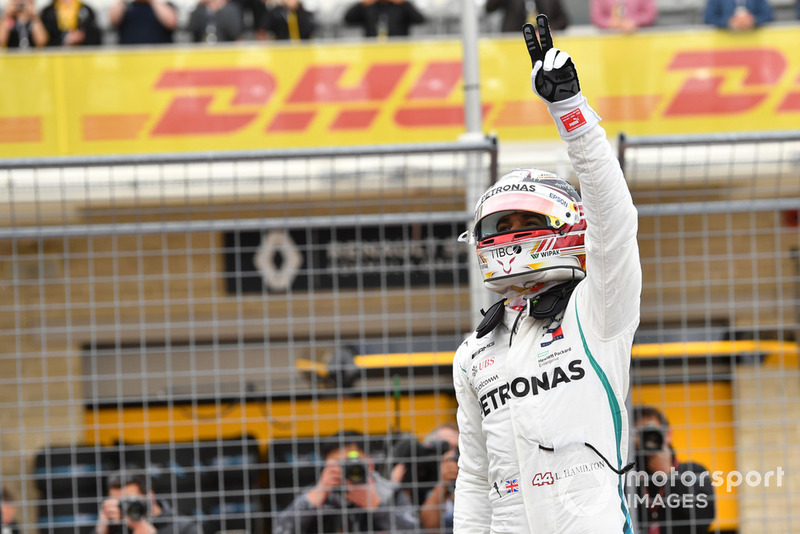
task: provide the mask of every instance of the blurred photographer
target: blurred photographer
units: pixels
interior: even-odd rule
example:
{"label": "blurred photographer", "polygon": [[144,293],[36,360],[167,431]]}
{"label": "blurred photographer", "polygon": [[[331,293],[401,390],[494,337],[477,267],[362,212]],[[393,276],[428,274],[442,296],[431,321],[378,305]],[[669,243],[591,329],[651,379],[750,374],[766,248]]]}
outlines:
{"label": "blurred photographer", "polygon": [[394,444],[391,456],[392,466],[390,477],[393,482],[399,485],[411,499],[415,506],[420,506],[427,498],[430,492],[439,482],[440,466],[443,455],[448,451],[458,447],[458,429],[456,423],[445,423],[433,429],[420,444],[413,435],[399,440]]}
{"label": "blurred photographer", "polygon": [[127,532],[136,534],[202,534],[202,528],[192,519],[176,515],[167,503],[158,501],[153,491],[148,491],[146,476],[138,474],[127,475],[121,473],[111,475],[108,480],[108,497],[102,502],[95,530],[96,534],[123,534]]}
{"label": "blurred photographer", "polygon": [[16,520],[17,506],[13,494],[6,487],[2,487],[2,506],[0,507],[2,518],[2,534],[19,534],[19,527]]}
{"label": "blurred photographer", "polygon": [[438,483],[429,492],[420,509],[420,522],[425,529],[441,533],[452,533],[453,529],[454,497],[455,484],[459,470],[458,465],[459,451],[457,445],[444,453],[441,460]]}
{"label": "blurred photographer", "polygon": [[635,433],[634,440],[637,462],[637,475],[646,474],[635,478],[634,486],[636,491],[634,506],[637,510],[639,531],[651,534],[693,534],[706,533],[715,517],[714,493],[710,475],[705,467],[697,463],[679,462],[672,446],[672,431],[664,414],[652,406],[636,406],[633,411]]}
{"label": "blurred photographer", "polygon": [[417,530],[418,520],[408,497],[391,482],[376,473],[372,459],[365,455],[363,447],[363,435],[356,432],[344,431],[335,435],[321,451],[326,463],[315,485],[307,489],[276,517],[273,527],[274,534],[293,534],[325,532],[368,532],[383,531],[392,532]]}
{"label": "blurred photographer", "polygon": [[33,0],[8,0],[0,17],[0,47],[9,48],[27,49],[37,47],[44,47],[48,40],[48,34],[36,9]]}

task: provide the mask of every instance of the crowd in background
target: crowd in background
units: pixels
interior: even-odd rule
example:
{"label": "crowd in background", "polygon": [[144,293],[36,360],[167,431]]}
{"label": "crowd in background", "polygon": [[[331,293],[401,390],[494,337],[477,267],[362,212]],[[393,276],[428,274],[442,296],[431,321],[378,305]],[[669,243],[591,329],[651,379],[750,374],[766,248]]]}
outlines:
{"label": "crowd in background", "polygon": [[[114,0],[105,13],[110,27],[104,27],[91,0],[56,0],[38,11],[33,0],[6,0],[0,16],[0,47],[17,49],[104,44],[104,30],[111,30],[116,44],[127,45],[173,43],[179,31],[187,33],[193,42],[212,43],[245,40],[312,40],[320,25],[316,10],[299,0],[198,0],[182,25],[178,7],[170,0]],[[411,35],[413,27],[426,24],[429,18],[413,0],[357,0],[347,7],[338,24],[358,29],[366,38],[379,38]],[[592,25],[599,29],[629,33],[656,24],[658,17],[657,0],[588,0]],[[501,32],[519,32],[523,23],[534,19],[539,12],[549,15],[552,30],[561,31],[571,25],[569,13],[560,0],[485,0],[480,11],[484,17],[498,13]],[[706,0],[703,16],[705,24],[732,31],[751,30],[775,19],[769,0]],[[800,0],[795,11],[800,19]]]}
{"label": "crowd in background", "polygon": [[[412,435],[395,436],[389,448],[378,453],[370,447],[368,437],[358,432],[343,430],[322,440],[314,460],[317,474],[312,480],[297,474],[282,481],[294,484],[289,504],[271,510],[270,531],[276,534],[308,534],[318,532],[404,532],[450,534],[453,530],[455,486],[459,471],[459,431],[456,423],[445,423],[431,430],[421,441]],[[641,530],[655,534],[698,534],[707,532],[716,517],[716,498],[708,470],[705,466],[679,457],[672,443],[672,427],[662,411],[652,406],[636,405],[632,413],[634,454],[636,471],[649,476],[634,478],[629,491],[639,497],[631,509]],[[170,505],[172,496],[155,492],[148,476],[139,471],[119,471],[110,474],[105,483],[107,490],[99,502],[96,523],[92,529],[83,529],[84,534],[118,534],[125,531],[135,534],[211,534],[215,531],[198,515],[184,515]],[[3,489],[3,534],[17,534],[16,509],[13,494]],[[498,493],[516,492],[516,479],[502,488],[494,487]],[[666,505],[673,496],[679,498],[680,506]],[[666,483],[658,483],[655,474],[661,474]],[[695,475],[688,479],[680,475],[689,472]]]}

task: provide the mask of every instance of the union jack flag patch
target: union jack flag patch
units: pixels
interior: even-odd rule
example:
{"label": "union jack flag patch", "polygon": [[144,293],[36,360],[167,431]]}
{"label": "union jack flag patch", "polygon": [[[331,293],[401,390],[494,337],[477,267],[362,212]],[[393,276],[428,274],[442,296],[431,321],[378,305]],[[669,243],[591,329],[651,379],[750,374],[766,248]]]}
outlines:
{"label": "union jack flag patch", "polygon": [[509,481],[505,481],[505,486],[506,492],[507,494],[519,492],[519,488],[518,479],[514,479]]}
{"label": "union jack flag patch", "polygon": [[545,347],[550,345],[555,341],[563,339],[564,335],[560,324],[557,328],[553,329],[548,329],[542,338],[541,347]]}

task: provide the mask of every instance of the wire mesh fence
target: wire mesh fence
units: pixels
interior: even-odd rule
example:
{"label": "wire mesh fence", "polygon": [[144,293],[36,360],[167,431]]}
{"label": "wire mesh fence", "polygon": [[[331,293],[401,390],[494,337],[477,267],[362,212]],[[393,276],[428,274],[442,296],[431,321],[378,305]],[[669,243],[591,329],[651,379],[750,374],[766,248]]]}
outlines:
{"label": "wire mesh fence", "polygon": [[18,502],[18,523],[25,532],[93,532],[102,500],[112,491],[109,480],[119,473],[155,492],[160,507],[200,522],[205,532],[232,531],[265,532],[298,489],[315,481],[325,438],[343,430],[362,433],[376,472],[383,473],[395,442],[422,439],[437,426],[455,419],[447,359],[471,322],[467,254],[455,241],[472,214],[466,190],[472,179],[480,188],[494,178],[496,145],[488,140],[459,144],[255,153],[3,162],[1,173],[8,199],[3,204],[0,243],[4,280],[0,307],[3,482]]}
{"label": "wire mesh fence", "polygon": [[[653,406],[666,416],[676,463],[698,463],[718,478],[713,485],[716,500],[714,530],[798,532],[800,519],[796,512],[797,458],[800,390],[797,343],[800,284],[798,213],[800,198],[800,133],[751,135],[620,139],[620,154],[639,212],[639,239],[643,271],[642,320],[635,343],[632,368],[632,402],[634,406]],[[683,519],[673,505],[675,525]],[[639,506],[645,515],[655,511]]]}
{"label": "wire mesh fence", "polygon": [[[302,489],[316,484],[326,454],[336,451],[351,478],[372,471],[397,482],[403,493],[393,501],[388,525],[342,513],[296,510],[293,518],[333,528],[398,530],[408,509],[416,515],[437,481],[443,455],[452,460],[455,407],[450,370],[454,349],[476,321],[470,285],[473,257],[455,241],[471,217],[473,193],[496,178],[497,146],[485,143],[283,152],[1,162],[0,175],[8,198],[0,209],[0,251],[3,281],[0,303],[0,406],[3,485],[15,495],[19,528],[27,532],[94,532],[103,500],[121,484],[136,480],[156,494],[163,522],[173,513],[192,520],[207,534],[223,531],[274,532]],[[763,135],[753,138],[621,139],[621,158],[640,213],[639,234],[644,276],[642,323],[634,350],[631,399],[634,405],[652,405],[666,414],[676,458],[720,473],[713,529],[749,532],[800,530],[796,513],[798,396],[798,231],[800,136]],[[759,484],[735,483],[734,473],[762,475]],[[781,484],[764,484],[765,474],[783,469]],[[367,463],[346,454],[356,445],[366,453]]]}

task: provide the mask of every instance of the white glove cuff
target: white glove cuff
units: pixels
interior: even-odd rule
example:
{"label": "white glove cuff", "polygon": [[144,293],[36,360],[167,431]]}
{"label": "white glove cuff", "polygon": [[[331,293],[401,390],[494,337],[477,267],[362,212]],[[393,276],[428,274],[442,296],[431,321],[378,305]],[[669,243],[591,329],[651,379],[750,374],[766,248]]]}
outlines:
{"label": "white glove cuff", "polygon": [[568,141],[579,137],[593,128],[601,119],[597,113],[589,106],[585,97],[579,92],[579,93],[565,100],[553,103],[548,103],[548,110],[556,124],[560,135],[563,140]]}

